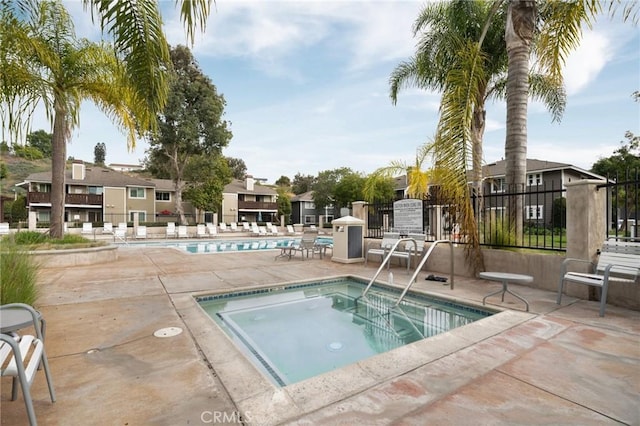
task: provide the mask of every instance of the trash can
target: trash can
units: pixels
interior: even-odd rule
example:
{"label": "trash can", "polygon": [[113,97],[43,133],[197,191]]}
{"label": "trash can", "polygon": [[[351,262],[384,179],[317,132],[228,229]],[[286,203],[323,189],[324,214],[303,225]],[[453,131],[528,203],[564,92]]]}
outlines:
{"label": "trash can", "polygon": [[364,228],[365,222],[357,218],[350,216],[345,216],[332,221],[333,235],[333,250],[332,261],[343,263],[351,263],[364,262],[364,255],[363,251],[364,241]]}

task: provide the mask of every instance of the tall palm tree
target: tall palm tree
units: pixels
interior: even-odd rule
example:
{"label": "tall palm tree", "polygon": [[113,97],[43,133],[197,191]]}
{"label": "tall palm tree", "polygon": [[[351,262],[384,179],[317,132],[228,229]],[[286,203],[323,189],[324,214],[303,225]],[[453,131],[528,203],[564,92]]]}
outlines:
{"label": "tall palm tree", "polygon": [[134,145],[137,127],[149,128],[152,118],[146,104],[139,96],[128,77],[123,63],[119,60],[111,46],[101,43],[93,43],[85,39],[77,39],[71,18],[60,2],[43,1],[31,10],[27,20],[20,20],[8,10],[3,10],[0,16],[3,33],[9,41],[16,40],[21,42],[12,44],[13,51],[7,50],[7,45],[0,45],[0,64],[12,71],[12,79],[3,80],[2,95],[3,104],[8,93],[25,99],[43,102],[47,113],[53,121],[52,154],[51,223],[50,233],[53,238],[62,237],[63,231],[65,193],[64,178],[66,155],[66,145],[72,129],[79,124],[80,105],[83,100],[91,100],[113,120],[115,124],[128,133],[128,143]]}
{"label": "tall palm tree", "polygon": [[[507,63],[507,52],[504,39],[504,28],[506,17],[506,7],[482,1],[455,0],[455,1],[428,4],[421,12],[413,27],[414,35],[421,34],[416,53],[409,61],[401,63],[393,72],[390,78],[390,96],[395,104],[401,88],[411,86],[443,92],[438,133],[434,141],[428,146],[434,155],[435,168],[433,177],[440,186],[441,194],[457,206],[458,219],[471,247],[477,247],[478,242],[476,220],[470,200],[467,171],[471,169],[473,193],[482,195],[482,146],[486,116],[485,103],[492,98],[504,98],[505,94]],[[532,83],[532,95],[544,102],[552,114],[554,120],[558,120],[563,113],[566,96],[562,85],[548,76],[528,71],[528,77]],[[488,21],[491,16],[490,24],[483,28],[483,23]],[[450,126],[444,125],[455,121],[456,125]]]}

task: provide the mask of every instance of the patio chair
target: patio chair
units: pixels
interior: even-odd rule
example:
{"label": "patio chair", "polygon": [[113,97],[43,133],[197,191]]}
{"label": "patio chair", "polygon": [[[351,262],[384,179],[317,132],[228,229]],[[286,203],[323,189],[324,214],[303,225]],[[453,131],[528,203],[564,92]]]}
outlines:
{"label": "patio chair", "polygon": [[285,234],[279,231],[277,226],[273,224],[271,226],[271,234],[275,236],[280,236]]}
{"label": "patio chair", "polygon": [[[426,239],[426,234],[408,234],[407,237],[416,241],[415,246],[411,241],[404,242],[403,250],[398,250],[392,253],[392,258],[395,258],[407,261],[407,269],[408,271],[412,263],[412,259],[417,259],[421,257],[424,252],[424,247]],[[417,245],[417,252],[416,250],[416,244]]]}
{"label": "patio chair", "polygon": [[125,240],[126,238],[128,228],[126,222],[121,222],[117,224],[119,225],[118,226],[114,231],[114,241],[116,237]]}
{"label": "patio chair", "polygon": [[218,236],[217,228],[215,224],[209,222],[207,223],[206,224],[206,228],[210,236],[214,237]]}
{"label": "patio chair", "polygon": [[167,238],[172,237],[170,238],[175,238],[177,234],[175,223],[176,222],[169,222],[167,223],[166,232],[166,236]]}
{"label": "patio chair", "polygon": [[224,222],[220,222],[219,225],[221,233],[222,232],[228,232],[229,230]]}
{"label": "patio chair", "polygon": [[187,226],[183,225],[179,225],[177,228],[177,232],[178,238],[189,238]]}
{"label": "patio chair", "polygon": [[242,222],[242,230],[245,232],[251,232],[251,230],[250,226],[248,222]]}
{"label": "patio chair", "polygon": [[56,401],[55,393],[46,356],[42,334],[38,319],[38,314],[31,306],[24,304],[8,304],[0,308],[20,309],[28,312],[32,319],[32,324],[38,337],[30,335],[15,336],[8,334],[0,333],[0,376],[12,376],[12,400],[17,399],[17,384],[21,386],[30,425],[36,425],[37,422],[30,390],[36,374],[42,364],[44,370],[52,403]]}
{"label": "patio chair", "polygon": [[86,235],[92,235],[93,233],[92,223],[90,222],[84,222],[82,226],[81,234]]}
{"label": "patio chair", "polygon": [[201,238],[206,238],[207,236],[207,229],[205,225],[203,224],[197,224],[196,227],[196,237]]}
{"label": "patio chair", "polygon": [[288,225],[286,226],[287,230],[287,235],[296,235],[297,233],[295,231],[293,226],[292,225]]}
{"label": "patio chair", "polygon": [[239,230],[236,222],[231,222],[229,226],[231,231],[234,232],[238,232]]}
{"label": "patio chair", "polygon": [[369,247],[370,244],[368,245],[365,257],[365,266],[367,262],[370,255],[377,255],[381,256],[381,261],[383,261],[388,252],[396,243],[400,239],[400,234],[397,232],[384,232],[382,240],[379,247]]}
{"label": "patio chair", "polygon": [[318,247],[316,245],[316,233],[305,233],[302,237],[299,243],[298,243],[286,248],[283,252],[281,257],[286,257],[287,253],[289,260],[296,255],[294,254],[300,251],[303,261],[305,258],[309,258],[309,252],[312,258],[315,256],[315,252],[320,254]]}
{"label": "patio chair", "polygon": [[[557,304],[560,305],[565,282],[597,287],[601,288],[599,317],[604,317],[609,283],[614,282],[633,284],[640,278],[640,243],[616,241],[611,240],[604,243],[599,256],[597,264],[586,260],[571,258],[565,259],[562,264],[557,297]],[[567,266],[572,263],[589,264],[592,269],[591,273],[572,272],[567,270]]]}
{"label": "patio chair", "polygon": [[137,239],[146,239],[147,237],[147,227],[145,226],[140,225],[136,228],[135,237]]}
{"label": "patio chair", "polygon": [[113,224],[110,222],[106,222],[103,224],[103,228],[102,233],[105,234],[113,234]]}
{"label": "patio chair", "polygon": [[10,230],[10,226],[8,222],[4,222],[0,223],[0,235],[5,235],[9,234]]}

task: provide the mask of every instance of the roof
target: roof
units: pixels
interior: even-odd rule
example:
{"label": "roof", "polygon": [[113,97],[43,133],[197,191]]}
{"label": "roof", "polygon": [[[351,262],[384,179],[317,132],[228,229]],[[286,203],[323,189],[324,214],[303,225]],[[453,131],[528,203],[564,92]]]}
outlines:
{"label": "roof", "polygon": [[272,195],[276,195],[277,193],[274,189],[255,183],[253,191],[246,190],[245,180],[233,179],[231,183],[227,184],[224,188],[223,193],[244,194]]}
{"label": "roof", "polygon": [[[71,169],[65,170],[65,183],[72,185],[84,185],[114,187],[129,187],[133,186],[142,187],[155,187],[154,183],[146,180],[134,177],[128,175],[112,169],[96,166],[85,166],[85,179],[80,180],[71,178]],[[28,176],[25,180],[27,182],[32,182],[51,183],[52,177],[52,172],[44,172],[34,173]]]}
{"label": "roof", "polygon": [[307,192],[295,195],[295,196],[291,198],[291,202],[302,202],[313,201],[313,191],[307,191]]}
{"label": "roof", "polygon": [[[561,163],[543,160],[531,159],[527,159],[527,173],[542,172],[546,172],[570,169],[582,175],[586,178],[605,179],[604,177],[599,175],[567,163]],[[500,160],[483,166],[483,177],[489,177],[502,176],[506,175],[506,160]]]}
{"label": "roof", "polygon": [[144,178],[144,180],[151,183],[155,186],[156,190],[165,191],[175,191],[175,185],[173,181],[169,179]]}

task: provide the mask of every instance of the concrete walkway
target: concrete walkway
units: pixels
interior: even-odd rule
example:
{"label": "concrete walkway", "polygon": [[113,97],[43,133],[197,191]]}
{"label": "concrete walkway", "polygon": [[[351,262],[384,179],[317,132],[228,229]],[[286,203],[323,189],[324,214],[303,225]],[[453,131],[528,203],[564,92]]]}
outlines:
{"label": "concrete walkway", "polygon": [[[640,424],[640,312],[608,306],[605,318],[598,317],[598,303],[565,298],[562,307],[555,305],[555,294],[522,286],[509,286],[529,301],[532,312],[525,313],[523,303],[507,294],[502,304],[498,295],[486,301],[507,311],[466,327],[427,339],[324,375],[278,389],[259,374],[193,301],[191,294],[343,275],[373,276],[377,263],[346,265],[324,260],[274,260],[275,251],[190,255],[163,248],[122,248],[117,263],[42,270],[40,277],[41,296],[37,305],[47,320],[46,346],[59,401],[50,403],[43,374],[38,374],[32,389],[39,424],[61,425],[153,425],[240,423],[240,413],[245,424],[349,425],[498,424]],[[438,282],[424,281],[427,271],[421,274],[414,288],[479,304],[484,295],[498,289],[500,284],[456,276],[454,291]],[[10,402],[11,378],[1,378],[1,424],[16,425],[28,423],[22,397]],[[158,338],[152,334],[163,327],[180,327],[185,331],[176,337]],[[403,285],[408,278],[403,268],[393,268],[395,284]]]}

